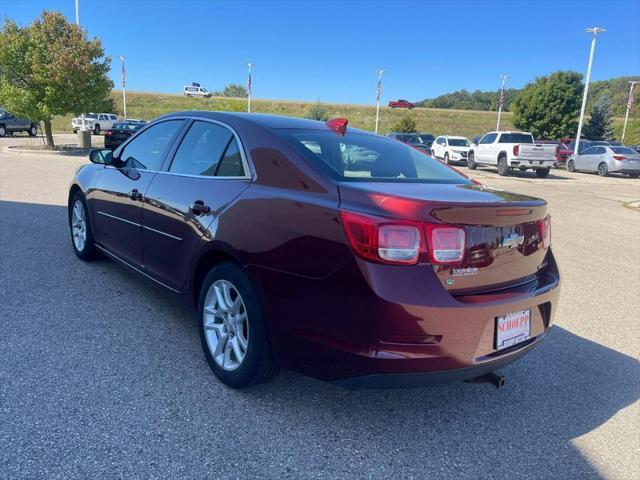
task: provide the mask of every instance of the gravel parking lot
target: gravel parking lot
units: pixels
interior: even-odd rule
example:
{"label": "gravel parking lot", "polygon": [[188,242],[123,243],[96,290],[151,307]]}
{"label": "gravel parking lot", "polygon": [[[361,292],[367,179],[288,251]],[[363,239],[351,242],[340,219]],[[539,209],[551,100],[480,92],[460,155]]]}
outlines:
{"label": "gravel parking lot", "polygon": [[[546,179],[538,179],[532,172],[499,178],[495,170],[479,169],[471,174],[488,185],[543,197],[549,202],[552,219],[552,242],[563,276],[563,292],[554,330],[546,341],[529,356],[503,370],[508,384],[501,392],[485,384],[458,384],[411,390],[351,391],[284,371],[271,383],[243,391],[230,390],[214,379],[201,352],[196,324],[189,309],[107,259],[87,265],[76,259],[69,239],[66,216],[67,188],[76,168],[87,160],[80,156],[9,152],[6,146],[42,140],[17,137],[0,139],[0,478],[457,478],[589,478],[640,479],[640,324],[640,180],[621,177],[600,177],[556,170]],[[58,142],[72,142],[73,135],[58,136]]]}

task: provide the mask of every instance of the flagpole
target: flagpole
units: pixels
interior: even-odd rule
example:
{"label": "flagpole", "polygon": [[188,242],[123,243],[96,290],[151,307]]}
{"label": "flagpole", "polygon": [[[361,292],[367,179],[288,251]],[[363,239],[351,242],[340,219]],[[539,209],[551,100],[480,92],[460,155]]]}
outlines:
{"label": "flagpole", "polygon": [[123,103],[124,118],[126,121],[127,117],[126,96],[125,83],[126,71],[125,67],[125,63],[126,57],[121,55],[119,57],[121,61],[122,65],[121,74],[122,87]]}
{"label": "flagpole", "polygon": [[621,143],[624,144],[624,139],[626,131],[629,114],[631,109],[633,105],[633,91],[635,84],[640,83],[639,81],[629,81],[630,86],[629,95],[625,117],[623,129],[621,139]]}
{"label": "flagpole", "polygon": [[379,69],[378,72],[377,96],[376,100],[377,102],[376,108],[375,131],[376,135],[378,133],[379,119],[380,104],[381,88],[382,85],[381,82],[384,71],[385,70]]}
{"label": "flagpole", "polygon": [[252,112],[251,111],[251,106],[252,74],[252,68],[253,64],[251,63],[247,63],[248,69],[248,78],[247,85],[248,101],[247,108],[248,113]]}
{"label": "flagpole", "polygon": [[507,79],[510,78],[510,75],[500,75],[501,83],[501,85],[498,114],[496,130],[499,131],[501,114],[502,109],[504,101],[504,86]]}

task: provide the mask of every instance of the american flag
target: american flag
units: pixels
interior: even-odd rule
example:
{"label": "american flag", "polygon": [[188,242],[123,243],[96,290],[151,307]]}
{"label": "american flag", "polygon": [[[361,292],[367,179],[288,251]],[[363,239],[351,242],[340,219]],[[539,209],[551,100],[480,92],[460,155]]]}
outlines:
{"label": "american flag", "polygon": [[504,89],[501,89],[499,103],[499,107],[501,110],[504,106]]}
{"label": "american flag", "polygon": [[634,99],[633,94],[633,85],[630,91],[627,107],[627,109],[631,110],[633,106]]}
{"label": "american flag", "polygon": [[125,83],[126,73],[125,64],[123,60],[122,63],[121,74],[122,86],[124,89],[125,87]]}
{"label": "american flag", "polygon": [[381,80],[382,76],[380,74],[379,77],[377,87],[376,101],[380,102],[381,90]]}
{"label": "american flag", "polygon": [[251,96],[252,82],[251,67],[249,67],[248,75],[247,86],[248,95]]}

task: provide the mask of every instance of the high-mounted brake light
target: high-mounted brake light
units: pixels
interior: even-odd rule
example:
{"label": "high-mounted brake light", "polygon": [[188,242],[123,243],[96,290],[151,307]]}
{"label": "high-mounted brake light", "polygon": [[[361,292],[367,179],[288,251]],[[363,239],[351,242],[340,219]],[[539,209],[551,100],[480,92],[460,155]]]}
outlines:
{"label": "high-mounted brake light", "polygon": [[326,125],[332,130],[342,136],[346,133],[346,128],[349,121],[345,118],[336,118],[326,121]]}
{"label": "high-mounted brake light", "polygon": [[550,247],[551,239],[551,223],[550,216],[548,216],[543,219],[537,221],[537,225],[540,238],[543,248],[546,249]]}
{"label": "high-mounted brake light", "polygon": [[513,154],[514,156],[518,156],[519,154],[519,145],[514,145],[513,150]]}
{"label": "high-mounted brake light", "polygon": [[465,244],[465,230],[459,227],[403,220],[397,220],[341,210],[340,215],[342,225],[353,252],[365,260],[380,263],[403,265],[413,265],[418,263],[421,255],[429,252],[432,264],[450,264],[459,262],[464,258]]}
{"label": "high-mounted brake light", "polygon": [[619,155],[614,155],[613,158],[618,161],[622,161],[627,159],[627,157]]}

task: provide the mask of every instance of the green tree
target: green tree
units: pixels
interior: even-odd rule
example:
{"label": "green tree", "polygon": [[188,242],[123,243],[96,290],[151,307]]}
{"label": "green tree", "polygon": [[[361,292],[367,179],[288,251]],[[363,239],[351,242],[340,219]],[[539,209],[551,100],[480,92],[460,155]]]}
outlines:
{"label": "green tree", "polygon": [[398,123],[395,124],[392,129],[394,132],[409,133],[413,133],[417,132],[417,126],[416,122],[414,118],[409,116],[403,116]]}
{"label": "green tree", "polygon": [[559,71],[545,77],[539,77],[532,83],[525,86],[513,103],[514,116],[512,121],[516,127],[531,132],[535,138],[545,138],[556,139],[568,136],[575,135],[583,90],[582,77],[580,73],[568,71]]}
{"label": "green tree", "polygon": [[321,104],[319,100],[315,104],[310,107],[305,117],[313,120],[324,121],[328,120],[329,116],[328,110]]}
{"label": "green tree", "polygon": [[114,84],[108,77],[110,58],[106,57],[99,39],[87,39],[86,31],[74,24],[70,24],[61,13],[45,11],[28,27],[21,27],[7,18],[0,32],[0,104],[13,113],[43,123],[48,147],[54,145],[50,122],[54,115],[75,114],[91,111],[104,111],[114,104],[109,94]]}
{"label": "green tree", "polygon": [[248,97],[248,92],[245,86],[238,84],[228,84],[222,92],[216,92],[216,96],[232,97],[239,98],[244,98]]}
{"label": "green tree", "polygon": [[608,92],[604,91],[599,97],[592,107],[589,122],[585,125],[584,134],[588,139],[595,140],[604,140],[609,141],[614,139],[613,120],[611,98]]}

